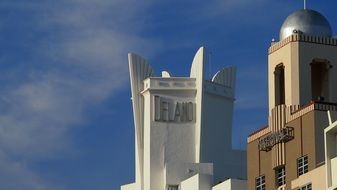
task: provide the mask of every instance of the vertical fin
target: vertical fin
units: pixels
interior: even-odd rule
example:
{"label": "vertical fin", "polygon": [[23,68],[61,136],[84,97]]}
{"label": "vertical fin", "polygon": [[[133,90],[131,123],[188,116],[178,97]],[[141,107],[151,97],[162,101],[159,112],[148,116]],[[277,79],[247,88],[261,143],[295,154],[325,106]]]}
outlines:
{"label": "vertical fin", "polygon": [[143,84],[143,80],[154,75],[154,71],[145,59],[133,53],[129,53],[128,56],[129,63],[130,79],[131,86],[132,100],[134,120],[135,129],[136,157],[136,183],[143,187],[142,181],[143,181],[142,177],[143,173],[143,136],[144,126],[143,122],[144,114],[143,116],[144,104],[144,100],[142,95],[140,92],[144,89]]}
{"label": "vertical fin", "polygon": [[201,139],[202,113],[202,102],[203,92],[204,72],[204,58],[205,48],[201,46],[195,55],[195,56],[192,63],[190,75],[190,78],[195,78],[196,80],[196,86],[197,90],[196,99],[196,132],[195,136],[196,148],[195,162],[198,163],[200,162],[201,152]]}

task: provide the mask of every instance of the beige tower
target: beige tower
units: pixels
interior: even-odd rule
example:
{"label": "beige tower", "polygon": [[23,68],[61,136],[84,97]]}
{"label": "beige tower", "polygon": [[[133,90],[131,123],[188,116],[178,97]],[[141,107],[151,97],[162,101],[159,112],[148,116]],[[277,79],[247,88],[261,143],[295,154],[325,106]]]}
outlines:
{"label": "beige tower", "polygon": [[[268,62],[269,117],[267,126],[253,133],[248,137],[247,156],[248,190],[326,190],[326,187],[336,185],[326,179],[324,160],[324,129],[329,126],[327,111],[331,112],[332,121],[337,120],[337,39],[332,36],[332,30],[326,18],[316,11],[304,9],[295,12],[287,17],[280,30],[280,41],[272,43],[269,49]],[[334,160],[335,152],[331,152],[329,159]],[[333,139],[335,133],[331,132]],[[332,180],[334,175],[330,174]]]}
{"label": "beige tower", "polygon": [[303,106],[311,101],[332,102],[337,102],[337,43],[337,39],[331,38],[332,32],[329,23],[320,13],[312,10],[300,10],[290,15],[285,21],[281,28],[280,35],[280,42],[272,44],[269,50],[268,64],[269,98],[269,113],[275,106],[283,104],[288,106],[293,105]]}

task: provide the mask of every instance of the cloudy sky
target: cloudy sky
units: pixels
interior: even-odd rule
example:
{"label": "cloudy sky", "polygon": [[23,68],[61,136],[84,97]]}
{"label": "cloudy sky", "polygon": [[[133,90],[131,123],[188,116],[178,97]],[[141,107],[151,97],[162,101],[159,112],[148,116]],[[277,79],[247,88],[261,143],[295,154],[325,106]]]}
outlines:
{"label": "cloudy sky", "polygon": [[[168,70],[175,76],[188,76],[193,55],[202,44],[211,56],[211,62],[207,67],[206,76],[210,76],[223,66],[234,65],[238,68],[236,103],[233,134],[233,147],[245,150],[246,135],[266,124],[267,108],[267,50],[272,38],[278,39],[278,31],[286,16],[292,12],[303,7],[303,0],[210,0],[206,1],[194,0],[57,0],[0,0],[0,189],[7,190],[95,190],[118,190],[120,185],[134,181],[134,137],[127,58],[127,52],[135,52],[148,59],[159,75],[161,70]],[[309,1],[308,6],[321,12],[327,17],[335,31],[337,31],[337,1]]]}

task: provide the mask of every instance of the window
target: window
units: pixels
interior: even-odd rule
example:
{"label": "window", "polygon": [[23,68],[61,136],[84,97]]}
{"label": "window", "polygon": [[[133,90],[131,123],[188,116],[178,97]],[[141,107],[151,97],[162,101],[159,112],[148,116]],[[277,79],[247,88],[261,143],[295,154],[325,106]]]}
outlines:
{"label": "window", "polygon": [[274,77],[275,99],[275,106],[283,104],[285,104],[285,76],[284,68],[283,64],[279,64],[281,65],[277,65],[274,72]]}
{"label": "window", "polygon": [[286,181],[285,182],[286,178],[285,167],[282,167],[276,170],[276,184],[278,187],[284,185]]}
{"label": "window", "polygon": [[310,184],[312,183],[308,184],[300,188],[300,190],[312,190],[312,184]]}
{"label": "window", "polygon": [[256,190],[265,190],[265,176],[264,175],[262,176],[258,176],[260,177],[256,178]]}
{"label": "window", "polygon": [[180,186],[176,185],[168,185],[168,186],[167,190],[178,190],[178,187]]}
{"label": "window", "polygon": [[298,176],[302,175],[308,172],[308,156],[305,156],[301,157],[298,159],[297,160]]}
{"label": "window", "polygon": [[312,100],[317,101],[329,101],[329,62],[326,60],[314,60],[311,64],[311,80],[312,96]]}

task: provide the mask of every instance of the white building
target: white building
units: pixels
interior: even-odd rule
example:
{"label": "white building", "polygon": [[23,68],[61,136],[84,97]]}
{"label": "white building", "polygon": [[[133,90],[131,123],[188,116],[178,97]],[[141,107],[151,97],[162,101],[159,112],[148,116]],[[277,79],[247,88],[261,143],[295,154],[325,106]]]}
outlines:
{"label": "white building", "polygon": [[172,77],[164,70],[161,77],[155,77],[153,70],[146,60],[135,54],[129,53],[129,63],[135,131],[135,153],[136,168],[135,183],[122,186],[121,190],[212,190],[227,190],[232,189],[241,190],[246,189],[246,181],[230,179],[229,178],[246,179],[246,151],[232,150],[232,121],[235,90],[235,79],[236,71],[234,67],[225,68],[217,72],[211,80],[204,80],[204,56],[205,48],[201,47],[196,54],[192,63],[190,77]]}
{"label": "white building", "polygon": [[[326,184],[327,190],[336,190],[337,188],[337,116],[335,113],[334,115],[329,112],[328,113],[329,121],[330,125],[324,130],[325,134],[325,164],[326,174],[325,172],[326,178]],[[335,116],[335,118],[332,117]],[[331,122],[334,121],[336,122]]]}

